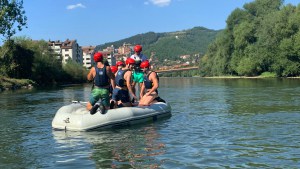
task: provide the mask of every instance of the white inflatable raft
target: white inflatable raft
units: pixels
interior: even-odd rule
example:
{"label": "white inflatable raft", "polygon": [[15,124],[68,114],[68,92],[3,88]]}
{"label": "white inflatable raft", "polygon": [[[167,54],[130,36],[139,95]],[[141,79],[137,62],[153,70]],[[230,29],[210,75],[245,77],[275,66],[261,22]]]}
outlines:
{"label": "white inflatable raft", "polygon": [[92,116],[89,111],[87,111],[85,102],[76,102],[62,107],[57,111],[52,123],[52,128],[57,129],[76,131],[84,131],[91,130],[99,128],[105,128],[117,126],[137,124],[138,123],[142,123],[148,121],[154,121],[165,117],[169,117],[171,114],[171,108],[168,103],[158,102],[146,107],[126,107],[114,109],[107,110],[105,114],[98,112]]}

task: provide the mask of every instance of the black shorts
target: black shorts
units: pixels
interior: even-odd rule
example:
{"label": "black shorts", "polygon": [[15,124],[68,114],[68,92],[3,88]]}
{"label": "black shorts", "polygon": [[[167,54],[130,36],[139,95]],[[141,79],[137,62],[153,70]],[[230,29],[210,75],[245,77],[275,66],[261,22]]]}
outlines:
{"label": "black shorts", "polygon": [[119,101],[123,102],[121,103],[126,103],[130,102],[130,99],[128,90],[124,90],[117,88],[116,87],[113,91],[112,98],[112,100]]}

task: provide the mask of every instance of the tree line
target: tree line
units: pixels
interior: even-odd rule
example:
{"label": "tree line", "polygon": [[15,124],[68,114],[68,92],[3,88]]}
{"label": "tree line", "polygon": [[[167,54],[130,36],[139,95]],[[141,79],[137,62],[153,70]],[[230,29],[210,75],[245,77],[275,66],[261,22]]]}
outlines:
{"label": "tree line", "polygon": [[[164,59],[173,60],[178,60],[179,55],[192,54],[200,54],[199,70],[186,73],[172,73],[165,76],[188,76],[192,75],[211,76],[227,75],[250,76],[256,76],[264,74],[269,74],[280,77],[300,76],[300,5],[294,6],[290,4],[284,5],[283,0],[257,0],[245,4],[242,9],[238,8],[233,11],[228,17],[226,21],[226,29],[219,31],[210,30],[202,27],[196,27],[192,29],[174,32],[164,33],[159,33],[149,32],[145,34],[141,34],[125,39],[119,41],[96,46],[96,50],[100,50],[105,46],[115,45],[120,47],[124,42],[134,44],[142,44],[144,48],[143,52],[149,57],[154,51],[158,63],[165,64]],[[32,79],[42,84],[66,82],[78,82],[84,80],[86,71],[83,67],[70,61],[69,63],[63,66],[57,61],[49,49],[46,41],[34,41],[24,38],[10,39],[16,33],[15,25],[20,32],[26,24],[27,19],[22,6],[23,0],[15,1],[1,0],[1,5],[0,34],[6,39],[5,43],[0,49],[0,76],[5,76],[15,78],[27,78]]]}
{"label": "tree line", "polygon": [[47,42],[43,40],[37,41],[33,41],[27,38],[22,37],[18,37],[18,38],[7,40],[1,48],[0,46],[0,76],[18,79],[30,79],[40,85],[45,85],[73,83],[81,83],[86,81],[87,70],[81,65],[72,60],[68,61],[66,65],[62,65],[61,60],[56,58],[57,56],[49,48]]}
{"label": "tree line", "polygon": [[300,76],[300,4],[297,6],[289,5],[283,5],[283,0],[256,0],[245,4],[242,9],[238,8],[233,11],[228,17],[226,22],[227,24],[225,29],[219,34],[214,42],[210,44],[205,56],[200,60],[200,72],[201,76],[236,75],[241,76],[257,76],[266,73],[273,74],[278,77]]}
{"label": "tree line", "polygon": [[0,82],[4,79],[12,78],[19,79],[29,79],[35,81],[35,83],[42,85],[48,85],[56,83],[76,83],[85,81],[87,72],[82,66],[70,60],[66,65],[62,65],[61,60],[57,59],[53,52],[49,48],[47,42],[42,40],[38,41],[33,41],[29,38],[23,37],[12,38],[16,31],[21,31],[27,24],[27,18],[25,14],[25,10],[23,8],[23,0],[0,0],[0,35],[5,43],[0,48]]}

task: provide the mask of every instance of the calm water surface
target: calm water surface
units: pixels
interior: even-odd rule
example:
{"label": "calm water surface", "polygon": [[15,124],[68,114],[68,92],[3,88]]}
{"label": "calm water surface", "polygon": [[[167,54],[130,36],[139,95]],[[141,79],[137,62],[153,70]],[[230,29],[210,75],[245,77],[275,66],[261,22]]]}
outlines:
{"label": "calm water surface", "polygon": [[172,105],[172,117],[152,123],[126,127],[88,132],[68,132],[52,130],[51,123],[56,111],[62,106],[68,104],[73,100],[88,100],[91,85],[42,90],[29,90],[7,91],[0,93],[0,168],[158,168],[300,168],[300,79],[220,79],[178,78],[172,79],[160,78],[160,95]]}

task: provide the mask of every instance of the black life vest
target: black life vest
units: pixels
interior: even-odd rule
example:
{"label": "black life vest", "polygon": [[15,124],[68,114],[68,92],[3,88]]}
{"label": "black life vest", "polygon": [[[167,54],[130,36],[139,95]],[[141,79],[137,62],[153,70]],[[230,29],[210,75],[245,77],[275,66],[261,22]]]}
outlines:
{"label": "black life vest", "polygon": [[96,66],[95,65],[96,75],[94,80],[95,86],[100,87],[105,87],[109,85],[110,84],[108,74],[107,76],[106,67],[105,64],[103,68],[99,68]]}
{"label": "black life vest", "polygon": [[[152,88],[153,86],[153,81],[152,83],[149,79],[149,77],[152,72],[151,70],[147,75],[144,75],[144,79],[145,89],[147,89],[147,90]],[[155,73],[158,80],[159,82],[159,78],[156,72],[153,73]],[[156,92],[158,93],[157,89]]]}
{"label": "black life vest", "polygon": [[122,87],[126,86],[126,80],[124,78],[124,74],[129,70],[125,70],[119,69],[121,70],[118,70],[115,80],[117,86]]}

